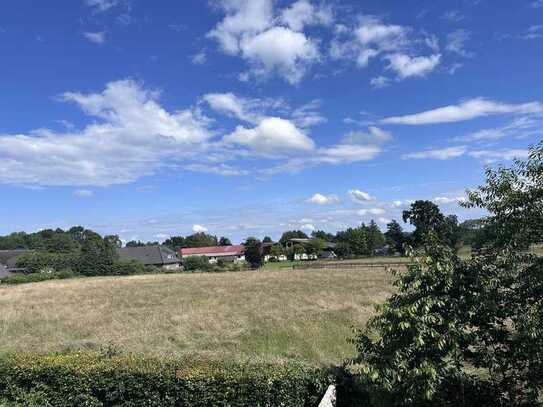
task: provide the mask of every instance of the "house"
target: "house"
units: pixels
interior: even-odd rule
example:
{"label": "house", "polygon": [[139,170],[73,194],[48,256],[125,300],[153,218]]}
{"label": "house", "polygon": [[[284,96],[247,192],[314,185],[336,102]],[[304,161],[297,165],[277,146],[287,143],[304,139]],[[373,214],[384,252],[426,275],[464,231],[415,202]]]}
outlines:
{"label": "house", "polygon": [[207,257],[212,264],[217,263],[219,260],[235,262],[240,262],[245,261],[245,246],[241,245],[232,245],[228,246],[216,246],[192,248],[183,248],[179,250],[181,260],[188,257],[195,256],[202,256]]}
{"label": "house", "polygon": [[120,260],[136,260],[146,265],[158,267],[167,270],[174,270],[180,268],[180,260],[176,252],[165,246],[142,246],[138,247],[126,247],[117,249]]}
{"label": "house", "polygon": [[[314,254],[298,253],[294,255],[294,260],[315,260],[319,258],[326,259],[333,259],[337,257],[334,251],[336,244],[331,242],[322,242],[322,250],[318,255]],[[296,245],[306,246],[312,243],[316,239],[308,238],[291,238],[286,244],[286,248],[291,248]]]}
{"label": "house", "polygon": [[0,278],[6,277],[14,273],[20,272],[24,272],[25,270],[17,267],[17,260],[23,255],[30,251],[26,249],[15,249],[13,250],[0,250]]}

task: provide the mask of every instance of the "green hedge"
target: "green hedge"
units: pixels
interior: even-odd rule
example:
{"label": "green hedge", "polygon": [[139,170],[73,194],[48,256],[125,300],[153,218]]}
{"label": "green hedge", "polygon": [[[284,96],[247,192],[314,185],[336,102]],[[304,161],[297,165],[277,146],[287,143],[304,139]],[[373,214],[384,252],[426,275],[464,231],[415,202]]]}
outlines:
{"label": "green hedge", "polygon": [[0,358],[0,405],[55,406],[161,406],[199,407],[210,406],[317,406],[328,385],[333,382],[332,376],[325,370],[312,368],[293,362],[272,364],[258,363],[239,364],[201,360],[152,359],[133,356],[105,356],[101,354],[81,353],[39,356],[33,354],[12,354]]}
{"label": "green hedge", "polygon": [[62,279],[66,279],[78,277],[78,275],[74,273],[70,270],[63,270],[58,272],[54,271],[48,272],[35,273],[27,274],[15,274],[0,279],[0,284],[10,284],[12,285],[29,283],[40,282],[50,280]]}

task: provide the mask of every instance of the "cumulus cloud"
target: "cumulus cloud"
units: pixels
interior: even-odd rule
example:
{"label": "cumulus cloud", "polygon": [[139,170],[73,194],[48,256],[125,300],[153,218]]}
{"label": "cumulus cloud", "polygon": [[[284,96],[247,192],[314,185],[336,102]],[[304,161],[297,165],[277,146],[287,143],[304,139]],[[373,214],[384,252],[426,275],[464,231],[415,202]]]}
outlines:
{"label": "cumulus cloud", "polygon": [[530,114],[543,112],[543,104],[539,102],[533,102],[521,104],[507,104],[482,98],[474,98],[456,105],[451,105],[415,114],[385,118],[381,122],[387,124],[420,125],[457,122],[469,120],[490,115],[507,114]]}
{"label": "cumulus cloud", "polygon": [[[252,66],[248,74],[258,77],[263,77],[275,72],[292,84],[299,82],[305,74],[308,66],[319,59],[319,53],[316,43],[302,32],[286,27],[276,25],[272,0],[222,0],[220,4],[227,15],[213,30],[208,33],[208,37],[216,40],[226,54],[241,56]],[[307,16],[303,17],[297,5],[294,11],[289,9],[286,16],[293,25],[300,26],[308,23]]]}
{"label": "cumulus cloud", "polygon": [[280,17],[280,20],[293,30],[298,31],[303,30],[306,25],[323,25],[328,26],[332,24],[334,19],[333,12],[331,7],[327,7],[322,4],[319,6],[314,6],[309,0],[298,0],[289,7],[283,10]]}
{"label": "cumulus cloud", "polygon": [[[340,30],[336,30],[336,38],[331,42],[330,54],[333,59],[340,60],[355,60],[357,65],[362,68],[367,67],[372,59],[379,58],[388,62],[387,68],[397,74],[397,79],[401,80],[411,77],[422,77],[434,70],[439,64],[441,60],[438,43],[435,37],[424,34],[417,35],[410,27],[385,23],[380,18],[373,16],[362,16],[355,27],[351,29],[344,25]],[[391,80],[381,75],[371,80],[372,87],[382,87],[388,85]],[[429,56],[420,56],[420,44],[424,44],[434,53]]]}
{"label": "cumulus cloud", "polygon": [[101,45],[105,43],[106,37],[106,33],[104,32],[85,32],[84,34],[83,32],[84,37],[91,42]]}
{"label": "cumulus cloud", "polygon": [[462,156],[466,153],[467,149],[465,146],[457,146],[453,147],[448,147],[446,148],[429,150],[418,152],[406,154],[402,156],[402,159],[428,159],[447,160],[452,158],[456,158]]}
{"label": "cumulus cloud", "polygon": [[195,233],[203,233],[208,232],[208,229],[202,225],[196,224],[194,226],[193,224],[192,231]]}
{"label": "cumulus cloud", "polygon": [[339,198],[335,195],[325,195],[318,193],[316,193],[311,197],[306,200],[306,202],[315,204],[320,205],[328,205],[332,204],[339,203]]}
{"label": "cumulus cloud", "polygon": [[263,119],[255,128],[246,128],[242,126],[238,126],[234,132],[225,136],[224,141],[228,143],[240,145],[248,147],[255,152],[266,155],[284,154],[294,151],[309,151],[315,148],[315,142],[294,125],[291,121],[276,117],[269,117]]}
{"label": "cumulus cloud", "polygon": [[190,109],[170,113],[160,106],[157,93],[145,89],[133,80],[110,82],[102,93],[83,94],[76,92],[68,92],[62,95],[61,100],[75,103],[89,116],[98,120],[80,130],[58,133],[46,129],[26,134],[0,135],[0,182],[14,184],[59,185],[110,185],[130,182],[142,176],[153,174],[163,165],[162,161],[169,158],[177,160],[190,157],[200,145],[211,137],[207,119],[198,112]]}
{"label": "cumulus cloud", "polygon": [[413,77],[422,77],[433,71],[440,62],[441,58],[441,54],[436,54],[428,56],[424,56],[412,57],[406,54],[400,54],[399,53],[386,56],[389,63],[387,68],[397,73],[398,77],[402,79]]}
{"label": "cumulus cloud", "polygon": [[243,121],[254,122],[258,120],[258,116],[251,112],[249,106],[248,106],[250,102],[246,99],[239,97],[232,93],[211,93],[204,95],[203,100],[214,110],[232,117],[235,117]]}
{"label": "cumulus cloud", "polygon": [[348,191],[348,195],[353,202],[359,203],[363,203],[371,201],[375,200],[374,199],[369,193],[357,189],[353,189]]}

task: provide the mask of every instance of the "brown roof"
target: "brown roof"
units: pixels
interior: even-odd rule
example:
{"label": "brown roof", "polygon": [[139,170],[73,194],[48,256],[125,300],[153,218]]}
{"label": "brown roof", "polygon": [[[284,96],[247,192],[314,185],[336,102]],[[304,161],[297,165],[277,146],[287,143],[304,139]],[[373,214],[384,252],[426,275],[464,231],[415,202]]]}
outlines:
{"label": "brown roof", "polygon": [[246,248],[242,245],[232,245],[230,246],[213,246],[209,247],[187,248],[183,248],[178,251],[182,256],[200,255],[217,256],[233,256],[242,255]]}

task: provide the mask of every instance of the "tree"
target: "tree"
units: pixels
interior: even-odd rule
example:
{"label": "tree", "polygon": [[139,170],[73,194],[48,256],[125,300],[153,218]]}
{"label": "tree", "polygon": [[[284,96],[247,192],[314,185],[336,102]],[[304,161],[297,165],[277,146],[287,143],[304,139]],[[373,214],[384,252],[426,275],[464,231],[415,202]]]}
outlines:
{"label": "tree", "polygon": [[319,231],[313,231],[311,235],[312,237],[316,239],[320,239],[326,242],[334,242],[335,240],[335,235],[325,232],[321,230],[317,230]]}
{"label": "tree", "polygon": [[294,244],[294,245],[288,248],[287,251],[287,258],[291,261],[297,260],[296,259],[296,255],[300,255],[306,253],[306,250],[303,245],[299,244]]}
{"label": "tree", "polygon": [[271,247],[270,252],[270,256],[274,257],[275,258],[280,258],[278,257],[284,254],[284,250],[282,246],[279,244],[275,244]]}
{"label": "tree", "polygon": [[387,230],[384,235],[385,235],[386,242],[392,249],[393,253],[395,252],[404,255],[405,253],[404,247],[404,243],[406,243],[406,237],[404,232],[400,224],[397,221],[393,220],[387,225]]}
{"label": "tree", "polygon": [[348,245],[352,254],[358,256],[365,256],[370,254],[369,244],[368,239],[367,227],[363,224],[356,228],[349,228],[344,231],[338,232],[336,236],[336,241],[345,245]]}
{"label": "tree", "polygon": [[413,234],[413,240],[416,247],[422,245],[426,237],[431,232],[436,232],[442,225],[444,221],[444,216],[437,205],[430,201],[424,200],[417,200],[411,205],[410,209],[403,212],[403,221],[408,222],[416,228]]}
{"label": "tree", "polygon": [[324,248],[325,243],[322,239],[314,238],[309,242],[305,245],[307,254],[314,255],[312,254],[319,256],[322,252]]}
{"label": "tree", "polygon": [[221,237],[219,240],[219,246],[230,246],[232,245],[231,241],[227,238],[225,237]]}
{"label": "tree", "polygon": [[175,251],[179,250],[179,249],[187,247],[185,237],[181,236],[173,236],[164,241],[164,245]]}
{"label": "tree", "polygon": [[264,243],[273,243],[273,241],[271,237],[267,236],[266,235],[262,241]]}
{"label": "tree", "polygon": [[369,255],[375,255],[376,250],[382,249],[385,244],[385,239],[383,234],[376,222],[372,220],[367,228],[367,235],[368,247]]}
{"label": "tree", "polygon": [[283,233],[281,238],[280,238],[279,242],[285,247],[288,241],[295,238],[301,238],[306,239],[309,237],[303,232],[298,230],[296,231],[288,231]]}
{"label": "tree", "polygon": [[245,249],[245,259],[252,269],[256,269],[262,266],[263,260],[262,250],[262,246],[261,241],[253,237],[248,237],[244,243]]}
{"label": "tree", "polygon": [[210,235],[204,232],[200,232],[187,236],[185,239],[185,247],[190,248],[201,247],[218,246],[218,241],[216,236]]}
{"label": "tree", "polygon": [[360,378],[381,405],[439,406],[452,405],[537,406],[543,381],[543,259],[526,252],[529,245],[543,241],[543,143],[530,149],[528,161],[516,161],[512,168],[486,169],[486,183],[468,194],[467,208],[477,207],[489,212],[484,224],[494,231],[486,242],[483,251],[466,260],[460,259],[437,234],[434,225],[423,238],[422,256],[413,257],[414,264],[405,272],[396,274],[395,284],[397,291],[384,305],[355,340],[358,356],[355,361],[360,368]]}

